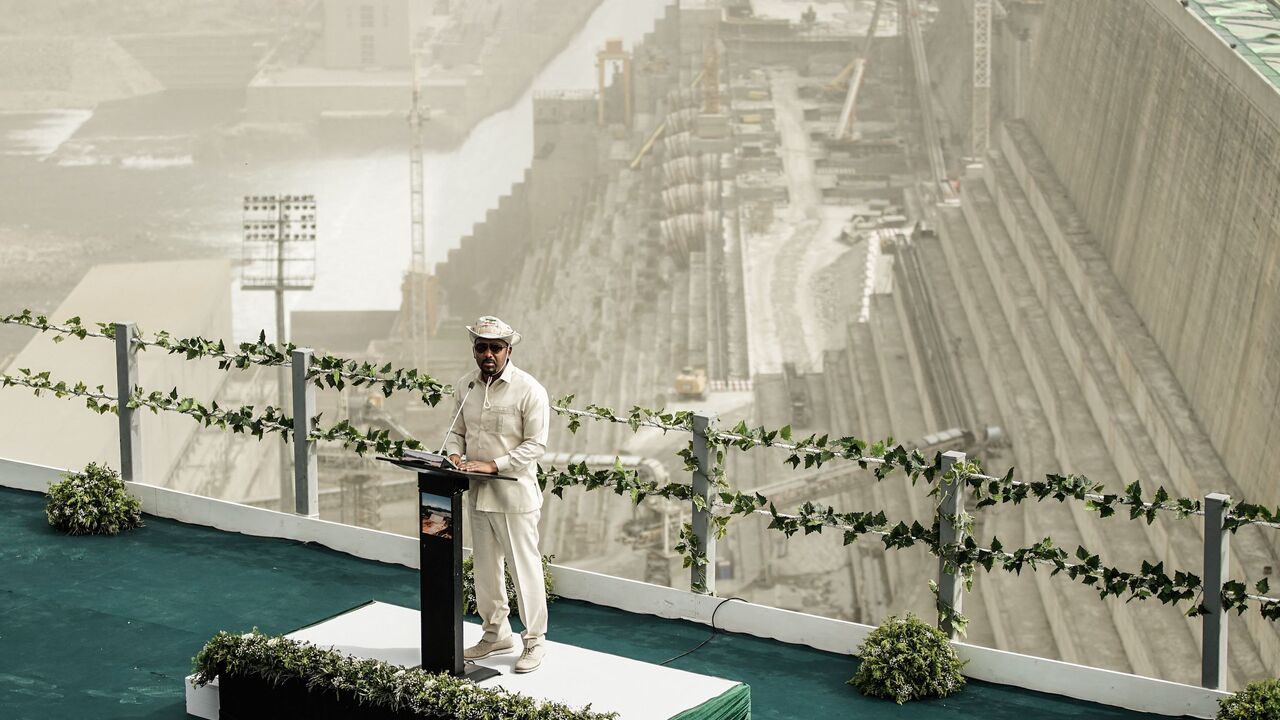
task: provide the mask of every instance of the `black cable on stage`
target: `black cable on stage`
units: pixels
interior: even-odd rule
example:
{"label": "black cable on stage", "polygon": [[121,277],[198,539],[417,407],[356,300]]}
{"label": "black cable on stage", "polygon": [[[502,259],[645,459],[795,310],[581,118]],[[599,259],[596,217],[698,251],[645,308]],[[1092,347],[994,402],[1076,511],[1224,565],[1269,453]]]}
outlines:
{"label": "black cable on stage", "polygon": [[702,642],[690,649],[682,653],[664,661],[658,664],[664,666],[674,661],[689,655],[698,650],[710,642],[716,634],[723,631],[716,628],[715,623],[715,617],[720,608],[727,603],[734,600],[749,602],[745,599],[740,597],[729,597],[721,600],[715,607],[712,612],[710,622],[712,629],[711,633]]}

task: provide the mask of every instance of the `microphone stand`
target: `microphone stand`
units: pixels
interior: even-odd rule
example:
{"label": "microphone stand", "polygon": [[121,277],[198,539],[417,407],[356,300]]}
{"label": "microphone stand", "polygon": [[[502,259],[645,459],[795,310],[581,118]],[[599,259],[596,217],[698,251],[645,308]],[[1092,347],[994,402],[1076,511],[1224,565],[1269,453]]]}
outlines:
{"label": "microphone stand", "polygon": [[474,379],[467,385],[467,391],[459,404],[458,410],[444,436],[439,450],[436,454],[442,455],[449,436],[451,434],[456,423],[461,414],[466,401],[475,385]]}

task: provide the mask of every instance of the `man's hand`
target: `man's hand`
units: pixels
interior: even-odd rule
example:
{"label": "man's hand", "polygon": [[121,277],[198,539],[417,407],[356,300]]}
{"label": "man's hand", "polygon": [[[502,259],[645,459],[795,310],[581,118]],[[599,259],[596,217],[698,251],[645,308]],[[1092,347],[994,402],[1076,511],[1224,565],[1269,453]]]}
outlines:
{"label": "man's hand", "polygon": [[451,454],[448,458],[454,467],[459,467],[462,462],[461,456],[457,454]]}
{"label": "man's hand", "polygon": [[459,464],[459,469],[466,472],[492,474],[496,474],[498,470],[496,463],[492,461],[469,460]]}

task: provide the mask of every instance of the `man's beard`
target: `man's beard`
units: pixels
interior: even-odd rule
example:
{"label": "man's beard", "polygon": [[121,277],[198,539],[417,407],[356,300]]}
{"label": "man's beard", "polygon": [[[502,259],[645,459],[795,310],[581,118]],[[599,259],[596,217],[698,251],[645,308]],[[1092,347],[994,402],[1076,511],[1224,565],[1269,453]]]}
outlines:
{"label": "man's beard", "polygon": [[492,367],[492,370],[482,364],[480,368],[482,377],[486,379],[491,379],[500,375],[505,366],[504,365],[500,366],[495,360]]}

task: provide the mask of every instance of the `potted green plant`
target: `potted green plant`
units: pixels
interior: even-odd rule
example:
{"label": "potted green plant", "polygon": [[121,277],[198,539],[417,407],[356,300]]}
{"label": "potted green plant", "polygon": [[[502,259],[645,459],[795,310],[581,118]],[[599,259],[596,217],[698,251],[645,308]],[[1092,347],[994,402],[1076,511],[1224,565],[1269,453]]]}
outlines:
{"label": "potted green plant", "polygon": [[866,638],[859,648],[860,664],[856,674],[847,682],[858,688],[865,695],[890,699],[900,704],[916,699],[948,696],[957,692],[964,686],[965,680],[960,671],[965,663],[958,658],[945,633],[909,613],[905,618],[890,616]]}
{"label": "potted green plant", "polygon": [[131,495],[118,473],[109,467],[91,462],[81,472],[63,474],[65,479],[48,487],[45,513],[49,524],[60,531],[72,535],[100,534],[111,535],[142,526],[140,500]]}
{"label": "potted green plant", "polygon": [[1250,683],[1245,688],[1230,696],[1219,700],[1220,709],[1216,717],[1220,720],[1280,720],[1280,679],[1269,679]]}

